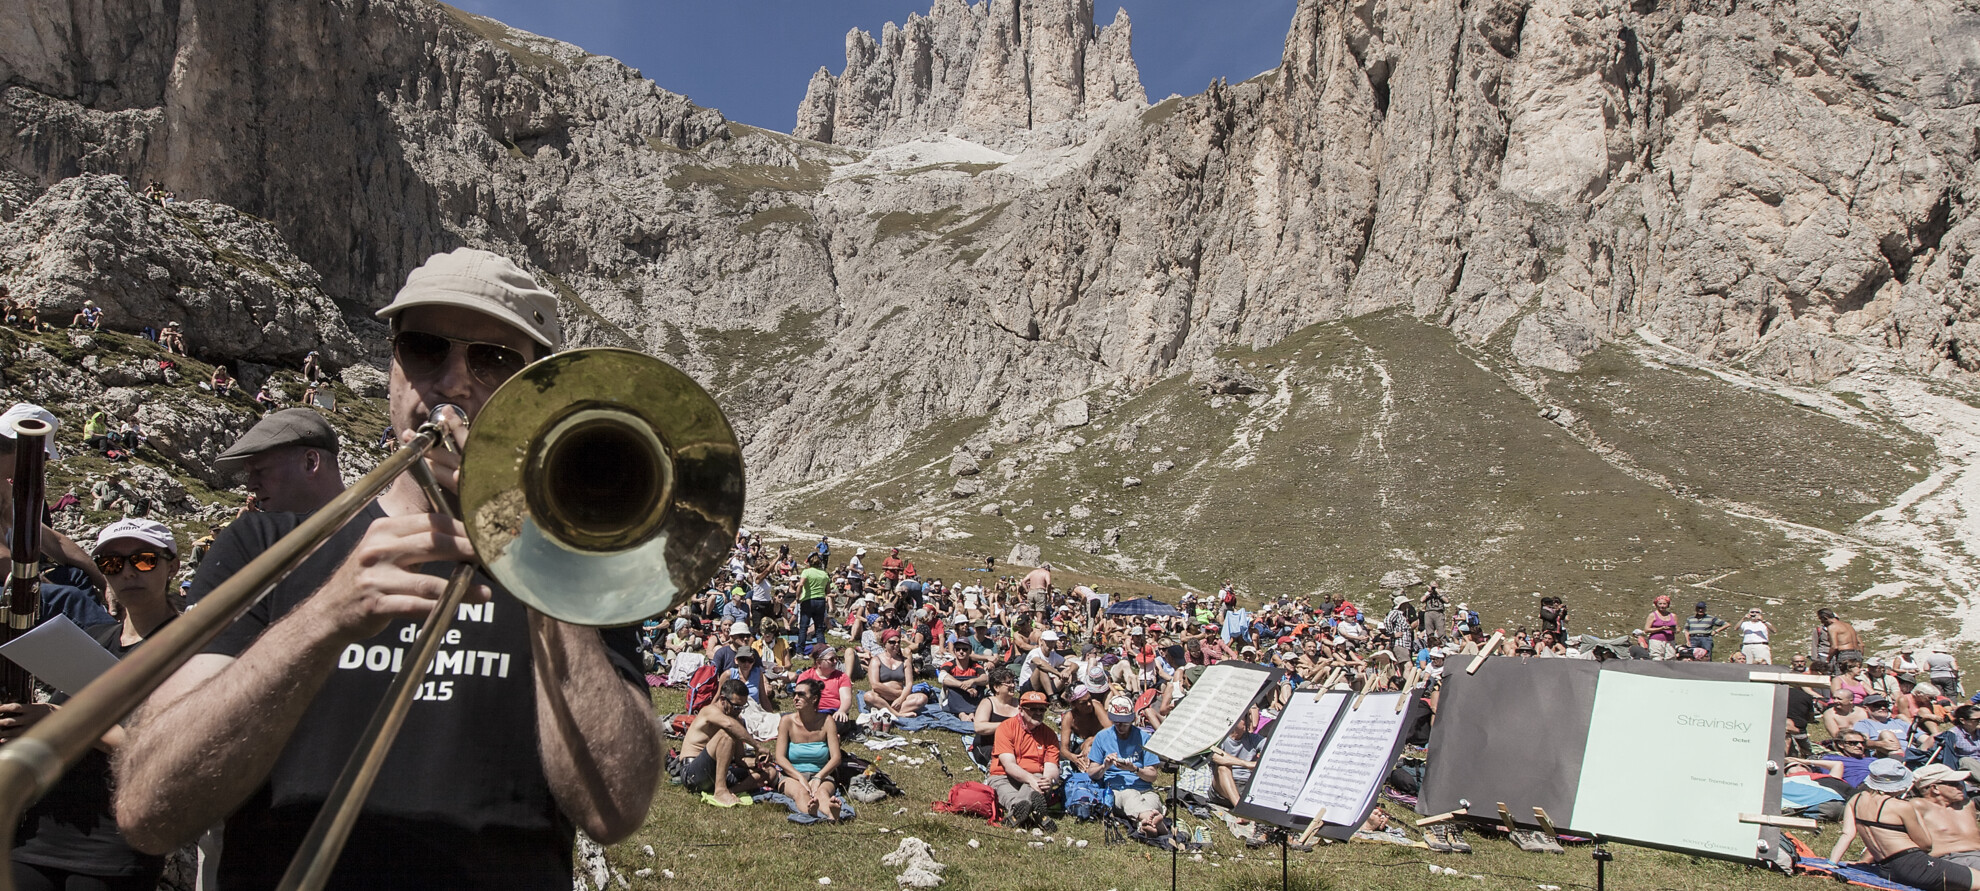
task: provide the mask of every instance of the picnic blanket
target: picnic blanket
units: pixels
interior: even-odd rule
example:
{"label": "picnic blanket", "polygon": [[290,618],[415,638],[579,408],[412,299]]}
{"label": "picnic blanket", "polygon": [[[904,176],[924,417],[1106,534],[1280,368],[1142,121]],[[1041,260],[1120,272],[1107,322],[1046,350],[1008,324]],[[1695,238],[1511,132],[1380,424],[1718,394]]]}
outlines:
{"label": "picnic blanket", "polygon": [[1889,881],[1871,870],[1861,868],[1853,864],[1839,864],[1825,858],[1814,856],[1813,850],[1791,833],[1783,830],[1782,834],[1791,847],[1795,856],[1794,873],[1798,875],[1807,875],[1828,877],[1849,884],[1886,891],[1917,891],[1910,886]]}
{"label": "picnic blanket", "polygon": [[[760,792],[753,796],[755,803],[773,803],[785,805],[792,812],[787,815],[787,821],[806,825],[830,821],[823,817],[799,811],[794,800],[787,796],[776,792]],[[842,822],[853,819],[855,815],[854,808],[840,796],[834,796],[834,801],[838,803],[842,816]]]}
{"label": "picnic blanket", "polygon": [[1914,887],[1889,881],[1869,870],[1846,864],[1838,864],[1824,858],[1804,857],[1798,859],[1795,866],[1795,874],[1829,877],[1852,885],[1889,891],[1917,891]]}
{"label": "picnic blanket", "polygon": [[938,711],[931,711],[917,715],[897,718],[893,726],[897,731],[912,732],[921,732],[929,730],[946,730],[963,734],[974,735],[974,722],[946,712]]}

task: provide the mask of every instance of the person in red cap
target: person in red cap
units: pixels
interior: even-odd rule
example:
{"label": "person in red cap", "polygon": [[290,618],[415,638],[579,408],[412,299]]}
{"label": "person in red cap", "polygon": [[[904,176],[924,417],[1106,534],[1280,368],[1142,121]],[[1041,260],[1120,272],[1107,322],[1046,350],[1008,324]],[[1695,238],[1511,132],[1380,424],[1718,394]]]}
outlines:
{"label": "person in red cap", "polygon": [[1018,720],[1002,722],[995,734],[988,783],[995,792],[1007,824],[1018,827],[1039,826],[1049,832],[1057,827],[1044,813],[1050,791],[1059,781],[1059,738],[1044,721],[1049,699],[1044,694],[1033,691],[1020,696]]}

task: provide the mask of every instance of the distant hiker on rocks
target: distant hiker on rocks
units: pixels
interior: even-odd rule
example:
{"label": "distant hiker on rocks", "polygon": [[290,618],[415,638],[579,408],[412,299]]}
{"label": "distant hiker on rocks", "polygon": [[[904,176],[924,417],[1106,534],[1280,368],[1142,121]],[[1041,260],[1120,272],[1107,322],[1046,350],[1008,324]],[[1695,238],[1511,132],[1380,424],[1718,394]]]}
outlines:
{"label": "distant hiker on rocks", "polygon": [[130,451],[134,451],[145,444],[147,439],[140,428],[134,420],[126,420],[119,431],[112,433],[110,437],[113,446]]}
{"label": "distant hiker on rocks", "polygon": [[234,379],[227,371],[225,367],[216,365],[210,381],[211,388],[216,396],[224,398],[230,396],[234,385]]}
{"label": "distant hiker on rocks", "polygon": [[12,298],[5,285],[0,285],[0,301],[4,301],[5,323],[23,328],[33,333],[41,333],[42,326],[34,300],[26,297]]}
{"label": "distant hiker on rocks", "polygon": [[278,400],[270,391],[268,384],[264,383],[252,397],[253,401],[264,409],[272,409],[277,406]]}
{"label": "distant hiker on rocks", "polygon": [[113,447],[106,414],[101,411],[95,411],[85,421],[83,429],[84,444],[89,449],[100,452]]}
{"label": "distant hiker on rocks", "polygon": [[100,330],[103,322],[103,311],[91,300],[85,300],[83,307],[73,318],[69,327],[73,328],[86,326],[92,330]]}
{"label": "distant hiker on rocks", "polygon": [[346,489],[338,469],[339,437],[322,416],[309,408],[294,408],[271,413],[260,420],[249,431],[213,461],[217,470],[242,473],[246,486],[264,510],[312,513]]}
{"label": "distant hiker on rocks", "polygon": [[159,334],[158,343],[168,351],[180,355],[186,355],[187,351],[184,342],[183,333],[178,321],[168,321]]}
{"label": "distant hiker on rocks", "polygon": [[318,352],[312,351],[306,355],[302,365],[302,374],[305,380],[311,382],[318,381],[322,375],[323,371],[320,361]]}
{"label": "distant hiker on rocks", "polygon": [[92,486],[93,510],[105,511],[120,507],[126,516],[143,516],[148,513],[148,503],[125,484],[123,472],[112,470],[109,475]]}

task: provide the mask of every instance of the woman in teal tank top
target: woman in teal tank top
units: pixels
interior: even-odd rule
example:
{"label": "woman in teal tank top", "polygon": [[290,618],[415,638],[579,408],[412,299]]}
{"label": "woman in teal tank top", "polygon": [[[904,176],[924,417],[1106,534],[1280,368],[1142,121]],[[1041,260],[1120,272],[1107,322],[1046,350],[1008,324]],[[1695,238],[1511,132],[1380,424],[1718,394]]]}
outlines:
{"label": "woman in teal tank top", "polygon": [[776,759],[781,776],[781,792],[795,801],[798,811],[836,821],[840,819],[840,803],[834,798],[835,787],[830,777],[841,761],[841,751],[836,722],[818,709],[823,683],[813,678],[806,678],[795,683],[796,710],[781,717],[779,725]]}

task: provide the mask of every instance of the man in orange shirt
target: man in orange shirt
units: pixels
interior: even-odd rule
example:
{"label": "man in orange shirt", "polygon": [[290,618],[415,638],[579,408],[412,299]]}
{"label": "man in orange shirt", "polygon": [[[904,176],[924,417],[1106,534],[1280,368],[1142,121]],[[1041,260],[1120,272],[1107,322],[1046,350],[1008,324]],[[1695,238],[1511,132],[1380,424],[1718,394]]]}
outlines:
{"label": "man in orange shirt", "polygon": [[1006,824],[1021,828],[1036,825],[1047,831],[1056,831],[1056,824],[1044,815],[1050,789],[1059,781],[1059,738],[1044,721],[1049,698],[1042,693],[1034,691],[1022,695],[1016,720],[1002,721],[994,735],[992,753],[993,757],[988,784],[995,792]]}

